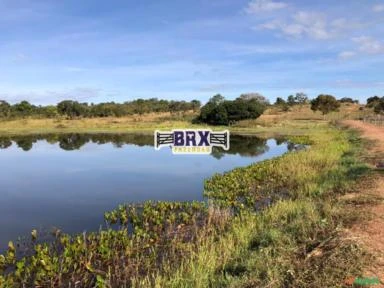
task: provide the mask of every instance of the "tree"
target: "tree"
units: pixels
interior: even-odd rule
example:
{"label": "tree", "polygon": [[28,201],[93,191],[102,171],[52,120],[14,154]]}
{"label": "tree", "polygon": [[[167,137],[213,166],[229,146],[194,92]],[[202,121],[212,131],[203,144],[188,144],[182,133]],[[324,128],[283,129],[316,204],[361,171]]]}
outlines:
{"label": "tree", "polygon": [[286,102],[283,98],[279,97],[278,96],[274,104],[275,105],[285,105],[286,103]]}
{"label": "tree", "polygon": [[15,114],[23,117],[31,115],[35,107],[27,101],[21,101],[21,102],[16,104],[12,106],[12,109],[14,113]]}
{"label": "tree", "polygon": [[372,96],[374,97],[369,97],[367,100],[367,104],[366,106],[370,108],[374,107],[380,100],[380,97],[376,96]]}
{"label": "tree", "polygon": [[289,106],[286,101],[282,98],[281,97],[277,97],[277,98],[274,105],[280,108],[282,112],[283,111],[285,112],[288,111],[289,111]]}
{"label": "tree", "polygon": [[238,96],[238,99],[249,101],[254,99],[255,100],[261,104],[266,106],[270,104],[268,99],[264,96],[259,93],[243,93],[245,94],[241,94],[239,98]]}
{"label": "tree", "polygon": [[217,94],[215,95],[211,98],[210,98],[209,102],[215,105],[218,105],[225,101],[225,99],[221,94]]}
{"label": "tree", "polygon": [[49,106],[40,107],[39,112],[42,116],[49,118],[53,118],[57,116],[58,114],[57,107],[52,105],[47,105]]}
{"label": "tree", "polygon": [[11,111],[11,105],[7,102],[3,100],[0,100],[0,117],[8,117],[10,115]]}
{"label": "tree", "polygon": [[340,104],[333,95],[325,95],[321,94],[316,98],[311,101],[311,110],[316,111],[321,111],[323,115],[328,114],[328,113],[333,111],[337,111],[340,106]]}
{"label": "tree", "polygon": [[206,123],[214,125],[228,125],[237,121],[248,119],[255,119],[259,117],[263,112],[266,106],[262,104],[256,99],[245,99],[240,97],[233,101],[226,100],[221,96],[215,95],[200,110],[200,114],[196,120],[200,122]]}
{"label": "tree", "polygon": [[[26,101],[21,102],[12,106],[5,101],[0,100],[0,118],[5,118],[10,116],[19,117],[31,116],[31,115],[40,117],[53,118],[59,115],[64,115],[71,119],[77,117],[111,117],[109,116],[119,117],[127,115],[131,115],[136,113],[141,114],[153,112],[171,112],[173,113],[184,112],[192,110],[196,112],[200,109],[201,102],[197,100],[193,100],[189,102],[183,100],[181,101],[176,101],[160,100],[156,98],[152,98],[148,99],[137,99],[132,101],[128,101],[121,104],[113,102],[108,102],[88,105],[88,103],[81,103],[71,100],[66,100],[62,101],[56,105],[39,106],[35,106]],[[212,100],[212,102],[217,103],[223,102],[224,98],[220,95],[215,95]]]}
{"label": "tree", "polygon": [[192,110],[195,112],[199,110],[201,106],[201,102],[198,100],[192,100],[191,102],[192,106]]}
{"label": "tree", "polygon": [[287,99],[287,103],[289,106],[298,105],[302,105],[308,103],[308,97],[305,93],[301,92],[299,92],[294,95],[289,95]]}
{"label": "tree", "polygon": [[352,98],[346,97],[344,97],[338,100],[340,103],[348,103],[353,104],[357,104],[360,102],[357,100],[353,100]]}
{"label": "tree", "polygon": [[289,95],[287,99],[287,104],[291,106],[295,105],[296,103],[295,104],[295,99],[294,95]]}
{"label": "tree", "polygon": [[245,119],[255,119],[259,117],[264,111],[264,107],[257,99],[245,100],[237,99],[233,101],[224,101],[224,105],[228,115],[228,124],[236,122]]}
{"label": "tree", "polygon": [[80,104],[79,102],[70,100],[65,100],[58,103],[57,108],[58,112],[63,115],[65,115],[72,119],[76,117],[79,117],[85,114],[85,104]]}
{"label": "tree", "polygon": [[374,112],[378,114],[380,114],[384,112],[384,97],[380,98],[380,99],[375,101]]}
{"label": "tree", "polygon": [[297,92],[294,98],[295,105],[296,104],[302,105],[307,103],[308,101],[308,97],[305,93],[301,92],[298,93]]}

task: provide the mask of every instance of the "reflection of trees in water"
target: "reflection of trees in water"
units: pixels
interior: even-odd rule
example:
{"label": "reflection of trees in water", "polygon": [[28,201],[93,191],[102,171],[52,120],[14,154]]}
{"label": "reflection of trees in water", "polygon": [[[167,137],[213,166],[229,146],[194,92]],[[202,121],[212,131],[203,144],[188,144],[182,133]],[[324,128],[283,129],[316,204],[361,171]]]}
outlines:
{"label": "reflection of trees in water", "polygon": [[27,138],[23,138],[25,139],[20,139],[16,141],[17,146],[22,149],[22,150],[27,151],[31,150],[33,146],[33,139]]}
{"label": "reflection of trees in water", "polygon": [[12,143],[9,137],[0,137],[0,149],[5,149],[11,146],[12,144]]}
{"label": "reflection of trees in water", "polygon": [[301,144],[296,144],[292,142],[288,142],[287,147],[288,151],[292,152],[293,151],[299,151],[305,149],[306,149],[307,145]]}
{"label": "reflection of trees in water", "polygon": [[60,148],[64,150],[77,150],[86,144],[90,142],[101,145],[102,144],[112,143],[115,147],[120,148],[125,144],[133,144],[139,146],[153,146],[153,136],[140,134],[109,134],[111,133],[93,134],[70,133],[66,134],[41,134],[5,137],[0,137],[0,149],[5,149],[12,146],[12,141],[16,143],[17,146],[25,151],[29,151],[33,146],[34,143],[40,140],[44,140],[50,144],[54,144],[58,143]]}
{"label": "reflection of trees in water", "polygon": [[230,148],[227,152],[221,148],[217,147],[212,147],[212,156],[218,159],[222,158],[226,154],[238,154],[242,156],[256,156],[267,152],[269,148],[266,144],[267,140],[259,138],[252,136],[244,136],[236,135],[231,137]]}
{"label": "reflection of trees in water", "polygon": [[287,142],[287,138],[283,136],[279,136],[274,138],[276,142],[277,145],[280,145],[286,142]]}
{"label": "reflection of trees in water", "polygon": [[60,135],[59,140],[59,146],[64,150],[70,151],[71,150],[77,150],[81,148],[84,145],[89,142],[89,138],[86,135],[82,134],[72,134],[68,135]]}
{"label": "reflection of trees in water", "polygon": [[[16,143],[17,146],[25,151],[29,151],[33,147],[33,143],[43,140],[50,144],[54,144],[58,143],[60,148],[67,151],[80,149],[83,146],[88,143],[103,144],[112,143],[115,147],[119,148],[126,144],[131,144],[139,146],[154,146],[152,135],[136,134],[118,134],[106,133],[90,134],[69,133],[65,134],[43,134],[5,137],[0,137],[0,149],[6,149],[12,145],[12,141]],[[251,136],[232,135],[231,137],[230,150],[226,151],[217,147],[213,147],[212,156],[219,159],[226,154],[238,154],[242,156],[256,156],[266,152],[269,148],[266,144],[266,140]]]}

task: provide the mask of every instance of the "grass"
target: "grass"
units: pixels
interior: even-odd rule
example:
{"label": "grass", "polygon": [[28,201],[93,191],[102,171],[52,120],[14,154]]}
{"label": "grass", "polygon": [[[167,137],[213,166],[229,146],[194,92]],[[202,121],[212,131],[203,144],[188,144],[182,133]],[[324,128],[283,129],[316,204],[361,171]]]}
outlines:
{"label": "grass", "polygon": [[[44,119],[35,119],[31,118],[8,120],[0,121],[0,136],[51,133],[115,133],[130,132],[151,133],[156,129],[160,129],[167,130],[179,128],[193,128],[202,127],[209,128],[205,125],[192,125],[191,120],[196,114],[192,112],[188,112],[183,114],[159,113],[153,113],[141,115],[135,115],[124,117],[88,118],[68,120],[64,118]],[[330,121],[344,119],[356,119],[367,115],[371,115],[372,111],[368,109],[361,111],[359,109],[360,105],[349,105],[343,104],[338,112],[334,112],[324,116],[320,113],[311,111],[309,105],[290,108],[290,112],[283,112],[278,109],[273,107],[268,109],[261,117],[255,120],[242,121],[229,128],[235,133],[246,133],[253,134],[257,133],[271,136],[274,133],[281,133],[291,135],[301,135],[307,133],[306,130],[314,128]],[[216,130],[228,129],[228,127],[215,127]]]}
{"label": "grass", "polygon": [[[310,150],[286,155],[277,159],[232,171],[222,176],[218,176],[208,181],[208,192],[211,197],[226,201],[237,207],[244,203],[245,192],[239,192],[243,186],[248,186],[252,183],[257,185],[258,189],[247,195],[258,199],[267,186],[265,177],[272,176],[268,190],[277,191],[282,187],[287,187],[290,195],[287,199],[279,199],[275,204],[259,213],[244,214],[233,222],[228,232],[218,242],[214,239],[207,240],[204,246],[199,249],[193,257],[175,273],[166,277],[160,275],[159,287],[341,287],[345,278],[358,275],[369,257],[356,243],[344,240],[340,234],[344,225],[351,224],[351,208],[346,210],[346,206],[337,200],[337,196],[345,193],[353,182],[368,169],[354,158],[356,152],[350,142],[355,136],[342,133],[338,135],[334,129],[323,128],[322,131],[314,131],[311,136],[312,146]],[[256,175],[268,171],[257,180]],[[238,197],[240,203],[236,203],[233,193]],[[247,205],[254,205],[254,201],[248,201]],[[223,194],[222,188],[229,186]],[[354,213],[353,222],[358,219]],[[243,175],[236,179],[236,174]]]}
{"label": "grass", "polygon": [[126,117],[89,118],[68,120],[63,118],[49,119],[37,119],[29,118],[4,121],[0,122],[0,135],[42,134],[43,133],[94,133],[117,132],[153,132],[153,130],[166,128],[166,129],[186,127],[190,125],[187,120],[174,120],[172,116],[168,113],[163,113],[159,114],[149,114],[141,116],[137,115]]}
{"label": "grass", "polygon": [[[20,260],[15,259],[16,249],[11,242],[7,253],[0,257],[0,283],[5,287],[40,286],[44,287],[73,285],[77,283],[83,287],[341,287],[345,278],[358,275],[369,257],[357,244],[342,238],[342,229],[358,219],[350,204],[338,199],[369,169],[357,160],[360,144],[359,138],[354,134],[322,122],[306,122],[290,120],[279,126],[252,128],[241,123],[232,130],[253,133],[257,132],[287,134],[295,141],[311,144],[311,148],[231,171],[222,175],[215,175],[206,181],[205,193],[210,199],[210,204],[200,203],[146,203],[142,206],[121,206],[105,215],[106,220],[112,225],[120,222],[119,229],[107,229],[94,233],[79,235],[57,235],[57,240],[52,244],[35,244],[33,255]],[[262,209],[256,205],[264,199],[271,199],[271,205]]]}

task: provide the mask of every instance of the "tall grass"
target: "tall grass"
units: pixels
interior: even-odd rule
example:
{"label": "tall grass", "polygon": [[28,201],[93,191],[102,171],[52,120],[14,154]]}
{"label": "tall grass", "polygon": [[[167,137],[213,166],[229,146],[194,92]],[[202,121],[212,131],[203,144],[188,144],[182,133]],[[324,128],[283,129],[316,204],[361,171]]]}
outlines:
{"label": "tall grass", "polygon": [[[234,219],[227,231],[219,238],[213,237],[204,239],[203,244],[188,257],[174,273],[167,274],[159,273],[156,278],[157,287],[338,287],[343,285],[343,280],[350,276],[357,276],[367,257],[362,249],[355,243],[343,240],[338,236],[343,224],[349,216],[337,200],[338,195],[346,192],[350,185],[368,169],[355,159],[356,147],[352,146],[351,141],[355,136],[331,128],[313,132],[310,138],[312,145],[308,150],[283,156],[277,159],[235,170],[207,181],[210,190],[206,191],[211,198],[217,198],[222,201],[227,200],[231,205],[238,206],[234,201],[233,194],[237,195],[244,182],[256,185],[259,189],[249,191],[255,199],[260,199],[260,193],[265,187],[265,177],[270,176],[272,185],[268,189],[277,189],[286,188],[290,196],[279,200],[261,212],[255,213],[251,209],[247,209]],[[322,247],[317,257],[310,257],[318,246]],[[265,171],[269,171],[258,180],[256,176]],[[254,205],[254,201],[240,204]],[[224,195],[220,192],[226,188]],[[245,197],[239,197],[241,202]],[[237,178],[236,174],[243,175]]]}

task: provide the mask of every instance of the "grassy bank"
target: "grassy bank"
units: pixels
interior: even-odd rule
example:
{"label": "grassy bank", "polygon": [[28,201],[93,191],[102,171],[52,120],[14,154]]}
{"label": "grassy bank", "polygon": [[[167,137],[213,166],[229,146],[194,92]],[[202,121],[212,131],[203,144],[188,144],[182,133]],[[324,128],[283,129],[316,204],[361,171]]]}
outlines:
{"label": "grassy bank", "polygon": [[[94,233],[71,236],[56,232],[56,240],[50,244],[42,243],[34,245],[34,255],[16,261],[17,247],[11,242],[6,254],[0,257],[0,286],[7,287],[40,286],[44,287],[76,285],[80,287],[226,287],[340,287],[346,277],[358,275],[365,258],[364,252],[354,243],[342,239],[339,234],[342,228],[356,218],[347,207],[337,200],[367,168],[356,160],[359,144],[355,135],[329,126],[324,122],[294,124],[289,122],[292,127],[288,131],[283,127],[264,127],[264,132],[306,134],[306,137],[292,137],[294,141],[310,144],[310,149],[291,153],[278,158],[235,170],[223,175],[215,175],[205,183],[205,193],[211,200],[209,205],[205,203],[190,203],[148,202],[140,206],[123,205],[104,215],[110,226],[119,229],[107,229]],[[244,131],[254,132],[255,130],[239,127]]]}

